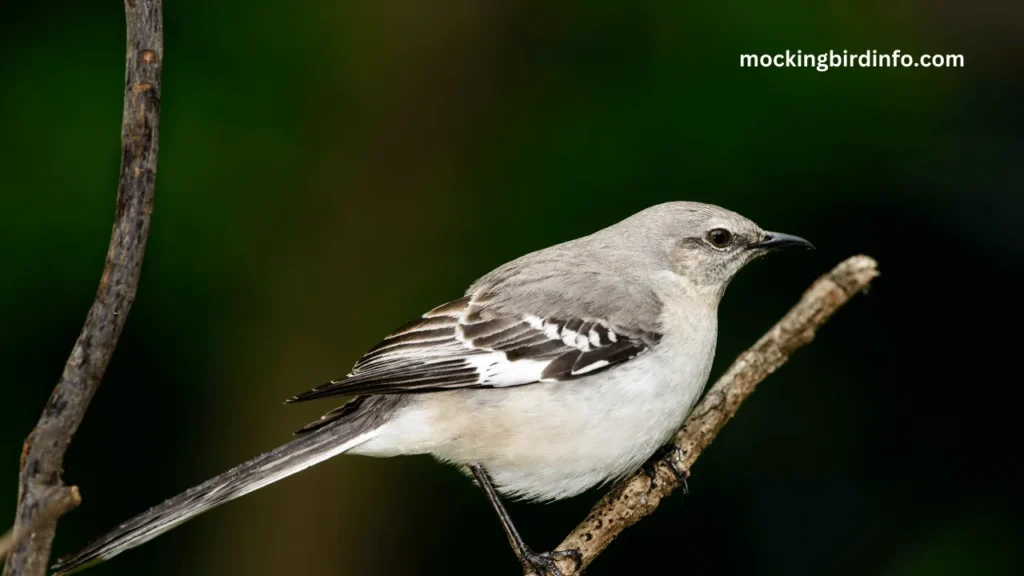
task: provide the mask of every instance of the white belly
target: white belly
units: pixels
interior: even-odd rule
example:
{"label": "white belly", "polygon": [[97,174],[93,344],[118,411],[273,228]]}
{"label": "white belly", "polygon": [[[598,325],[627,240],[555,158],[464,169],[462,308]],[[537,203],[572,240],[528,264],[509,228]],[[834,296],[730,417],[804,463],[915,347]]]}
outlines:
{"label": "white belly", "polygon": [[378,456],[427,453],[456,464],[481,464],[489,471],[502,493],[514,497],[542,500],[566,498],[635,470],[672,436],[699,396],[708,378],[714,352],[716,332],[713,320],[711,329],[669,331],[678,335],[674,341],[665,337],[658,346],[627,363],[593,375],[569,381],[533,384],[511,388],[453,390],[416,396],[371,440],[355,449],[351,453]]}

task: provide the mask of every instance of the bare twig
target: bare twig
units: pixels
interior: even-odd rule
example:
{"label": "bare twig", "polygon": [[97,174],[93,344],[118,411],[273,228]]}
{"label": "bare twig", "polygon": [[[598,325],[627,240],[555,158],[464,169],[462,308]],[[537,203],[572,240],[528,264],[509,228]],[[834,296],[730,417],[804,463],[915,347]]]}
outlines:
{"label": "bare twig", "polygon": [[841,263],[813,284],[794,307],[754,345],[740,356],[711,388],[678,432],[666,454],[648,464],[648,470],[636,473],[619,484],[603,498],[559,546],[558,550],[578,550],[583,564],[577,567],[571,559],[563,559],[558,563],[563,574],[578,575],[625,529],[653,512],[661,501],[684,482],[693,464],[760,382],[785,363],[793,352],[812,341],[816,331],[833,313],[853,296],[867,287],[878,274],[877,263],[868,256],[854,256]]}
{"label": "bare twig", "polygon": [[61,507],[59,503],[67,500],[69,491],[61,480],[63,458],[108,365],[136,293],[152,212],[157,161],[160,102],[160,80],[163,56],[162,0],[125,0],[127,32],[126,77],[122,129],[122,158],[114,225],[104,268],[95,299],[57,385],[49,399],[36,426],[27,439],[22,453],[18,505],[13,536],[18,542],[7,561],[4,574],[8,576],[41,576],[45,574],[58,517],[74,506]]}
{"label": "bare twig", "polygon": [[50,501],[42,513],[36,514],[30,524],[13,528],[0,537],[0,562],[4,559],[21,541],[38,527],[47,522],[53,521],[78,506],[81,501],[79,490],[75,485],[65,489],[60,496]]}

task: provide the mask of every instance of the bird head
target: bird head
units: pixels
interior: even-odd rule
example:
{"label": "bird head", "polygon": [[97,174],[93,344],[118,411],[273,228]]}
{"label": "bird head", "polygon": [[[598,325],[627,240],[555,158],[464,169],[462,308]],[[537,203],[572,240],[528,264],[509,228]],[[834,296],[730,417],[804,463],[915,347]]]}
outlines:
{"label": "bird head", "polygon": [[638,213],[607,230],[615,230],[614,236],[625,239],[626,244],[638,247],[637,253],[644,253],[649,272],[671,274],[699,290],[721,297],[732,278],[749,262],[770,252],[789,249],[813,249],[813,245],[803,238],[783,233],[766,231],[750,220],[734,212],[713,205],[691,202],[671,202],[654,206]]}

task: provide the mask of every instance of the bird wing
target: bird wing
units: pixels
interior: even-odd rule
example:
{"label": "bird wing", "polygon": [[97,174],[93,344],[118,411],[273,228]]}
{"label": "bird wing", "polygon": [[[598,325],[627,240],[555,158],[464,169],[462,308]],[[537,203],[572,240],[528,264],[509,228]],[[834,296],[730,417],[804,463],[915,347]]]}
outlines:
{"label": "bird wing", "polygon": [[588,317],[565,318],[511,313],[491,304],[493,297],[484,293],[468,296],[440,306],[392,333],[382,342],[366,353],[345,378],[330,382],[294,397],[289,403],[335,396],[418,393],[465,388],[505,387],[572,379],[604,370],[627,361],[645,352],[660,339],[660,334],[652,331],[616,326],[604,319]]}

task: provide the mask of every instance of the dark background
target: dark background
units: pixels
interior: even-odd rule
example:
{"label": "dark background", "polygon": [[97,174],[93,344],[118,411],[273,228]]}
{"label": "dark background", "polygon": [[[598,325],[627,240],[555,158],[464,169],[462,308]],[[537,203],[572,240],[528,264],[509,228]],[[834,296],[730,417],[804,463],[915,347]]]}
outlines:
{"label": "dark background", "polygon": [[[858,297],[753,396],[694,469],[689,497],[675,496],[652,517],[624,534],[594,565],[591,574],[621,574],[652,566],[683,574],[1002,575],[1024,571],[1018,414],[1022,161],[1024,154],[1024,6],[1019,2],[575,2],[390,2],[168,1],[162,132],[156,210],[139,296],[113,362],[67,458],[65,479],[82,487],[84,505],[61,522],[55,552],[64,555],[136,512],[281,442],[331,404],[280,406],[283,398],[343,373],[390,329],[461,292],[477,276],[520,254],[597,230],[656,202],[683,199],[720,203],[770,228],[808,237],[820,250],[762,260],[740,275],[723,302],[716,375],[790,306],[814,278],[848,255],[863,252],[878,258],[883,274],[867,297]],[[117,1],[6,1],[0,4],[0,362],[0,518],[13,518],[19,450],[60,372],[95,291],[112,221],[118,164],[124,45],[122,5]],[[378,460],[343,456],[233,503],[94,570],[91,574],[421,574],[518,573],[518,567],[482,495],[454,470],[422,458]],[[789,50],[964,54],[961,69],[743,69],[738,55]],[[599,496],[595,493],[555,505],[513,504],[512,513],[535,548],[554,546]]]}

